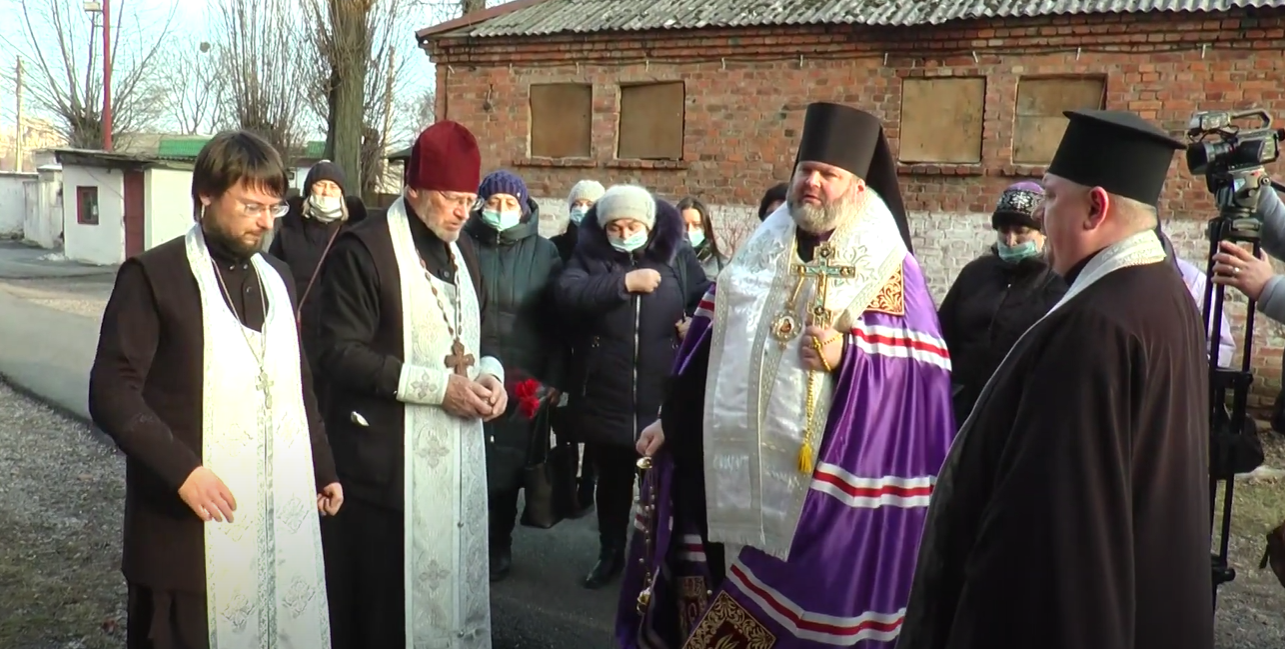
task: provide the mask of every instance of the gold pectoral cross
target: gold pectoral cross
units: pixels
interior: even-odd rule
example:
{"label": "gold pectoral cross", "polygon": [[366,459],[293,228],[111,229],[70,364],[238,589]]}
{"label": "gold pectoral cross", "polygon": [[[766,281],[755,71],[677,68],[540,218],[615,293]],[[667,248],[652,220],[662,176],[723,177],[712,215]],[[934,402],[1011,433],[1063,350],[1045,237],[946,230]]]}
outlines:
{"label": "gold pectoral cross", "polygon": [[[816,278],[815,295],[807,314],[807,325],[827,327],[833,326],[834,312],[827,307],[829,279],[850,279],[856,276],[856,266],[834,264],[836,249],[828,242],[824,242],[815,248],[812,262],[792,264],[792,270],[798,277],[795,294],[808,277]],[[805,426],[798,460],[801,473],[809,476],[814,472],[813,449],[817,435],[816,408],[821,376],[817,371],[813,371],[808,374],[806,394]],[[825,353],[818,344],[817,354]]]}

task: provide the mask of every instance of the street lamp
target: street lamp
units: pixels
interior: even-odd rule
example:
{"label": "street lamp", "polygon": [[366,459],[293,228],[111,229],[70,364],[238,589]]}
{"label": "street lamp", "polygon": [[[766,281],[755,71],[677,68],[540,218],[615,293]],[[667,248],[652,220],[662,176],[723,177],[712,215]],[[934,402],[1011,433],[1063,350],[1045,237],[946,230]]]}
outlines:
{"label": "street lamp", "polygon": [[102,120],[103,137],[102,146],[105,151],[112,151],[112,138],[111,73],[110,18],[110,0],[97,1],[85,0],[83,3],[84,11],[91,14],[102,13],[103,47],[103,97]]}

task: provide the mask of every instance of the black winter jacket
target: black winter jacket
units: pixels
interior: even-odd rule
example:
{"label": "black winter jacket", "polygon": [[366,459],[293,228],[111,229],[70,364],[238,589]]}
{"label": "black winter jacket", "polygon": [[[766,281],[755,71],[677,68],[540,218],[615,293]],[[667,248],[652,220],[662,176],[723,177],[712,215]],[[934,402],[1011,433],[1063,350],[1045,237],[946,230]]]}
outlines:
{"label": "black winter jacket", "polygon": [[[613,249],[597,219],[596,209],[591,209],[579,227],[577,249],[556,284],[555,295],[565,319],[579,321],[568,376],[569,400],[566,416],[573,424],[568,432],[575,440],[632,449],[639,431],[656,420],[679,343],[676,326],[690,308],[694,308],[710,286],[691,246],[687,243],[684,223],[676,207],[658,198],[656,222],[646,247],[630,255]],[[625,288],[625,274],[636,269],[653,269],[661,274],[661,284],[650,294],[629,294]]]}
{"label": "black winter jacket", "polygon": [[[525,378],[533,378],[546,385],[561,386],[564,355],[560,345],[556,310],[553,306],[551,288],[563,264],[553,243],[540,235],[538,206],[530,200],[530,212],[520,225],[501,232],[486,224],[476,211],[465,226],[465,232],[475,243],[482,283],[488,296],[481,334],[480,354],[502,359],[510,386]],[[511,396],[506,415],[486,424],[488,483],[493,492],[517,489],[533,431],[532,423],[519,412],[517,400]]]}
{"label": "black winter jacket", "polygon": [[1029,258],[1015,264],[1003,261],[992,248],[990,252],[972,261],[963,268],[940,305],[938,316],[951,358],[956,426],[962,425],[990,377],[1020,336],[1055,305],[1067,290],[1064,280],[1050,269],[1044,256]]}

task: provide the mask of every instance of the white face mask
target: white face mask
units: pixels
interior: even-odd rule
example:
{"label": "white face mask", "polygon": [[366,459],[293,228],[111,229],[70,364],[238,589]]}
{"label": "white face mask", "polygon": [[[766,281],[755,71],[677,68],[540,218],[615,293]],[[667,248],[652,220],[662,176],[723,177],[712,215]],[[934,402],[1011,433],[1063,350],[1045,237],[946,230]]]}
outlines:
{"label": "white face mask", "polygon": [[316,220],[324,222],[334,221],[342,216],[342,198],[338,197],[313,194],[310,198],[311,210],[312,215]]}
{"label": "white face mask", "polygon": [[700,247],[705,241],[705,235],[703,230],[697,229],[687,231],[690,242],[693,247]]}
{"label": "white face mask", "polygon": [[517,226],[521,220],[521,211],[497,211],[488,208],[482,210],[482,218],[485,223],[498,231],[502,231]]}
{"label": "white face mask", "polygon": [[575,206],[570,208],[570,219],[572,223],[579,224],[581,223],[589,208],[581,205],[582,206]]}

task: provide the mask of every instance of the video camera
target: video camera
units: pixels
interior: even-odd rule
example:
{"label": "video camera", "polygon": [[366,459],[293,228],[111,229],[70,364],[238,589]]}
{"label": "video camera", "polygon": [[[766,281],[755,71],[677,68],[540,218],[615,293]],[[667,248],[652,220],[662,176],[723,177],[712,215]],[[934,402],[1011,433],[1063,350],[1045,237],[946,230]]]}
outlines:
{"label": "video camera", "polygon": [[[1251,368],[1255,301],[1248,304],[1240,368],[1218,367],[1218,336],[1224,316],[1224,286],[1213,283],[1213,257],[1223,241],[1252,243],[1254,256],[1260,255],[1262,220],[1258,208],[1261,192],[1276,185],[1268,176],[1264,165],[1278,159],[1280,141],[1285,138],[1285,129],[1273,129],[1271,117],[1262,109],[1239,111],[1206,111],[1193,114],[1188,129],[1187,166],[1193,175],[1205,175],[1208,190],[1213,194],[1220,214],[1209,221],[1208,238],[1210,243],[1202,314],[1209,328],[1210,424],[1210,514],[1211,536],[1215,520],[1215,506],[1220,482],[1224,493],[1218,553],[1211,556],[1215,602],[1218,586],[1236,579],[1228,559],[1235,474],[1253,471],[1265,460],[1253,421],[1247,415],[1248,393],[1253,379]],[[1234,122],[1257,117],[1260,123],[1250,128],[1239,127]]]}

